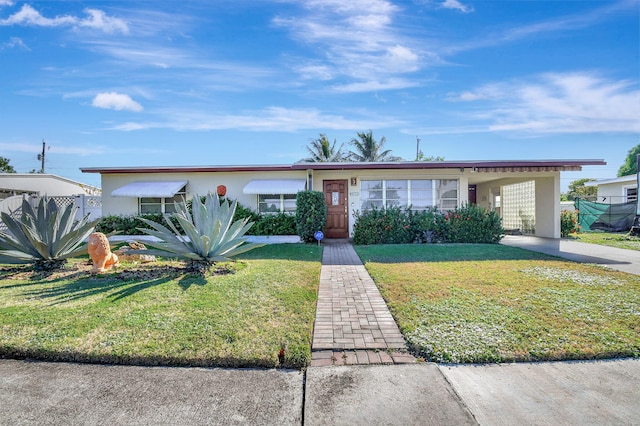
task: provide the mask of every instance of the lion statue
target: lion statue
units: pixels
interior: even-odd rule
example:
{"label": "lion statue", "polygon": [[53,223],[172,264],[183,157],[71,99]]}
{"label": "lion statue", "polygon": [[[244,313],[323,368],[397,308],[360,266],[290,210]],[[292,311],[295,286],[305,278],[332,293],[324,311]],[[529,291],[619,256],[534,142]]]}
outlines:
{"label": "lion statue", "polygon": [[111,252],[109,242],[106,236],[103,233],[95,232],[90,235],[88,241],[88,253],[94,265],[91,271],[93,273],[102,273],[114,266],[119,264],[118,256],[114,253]]}

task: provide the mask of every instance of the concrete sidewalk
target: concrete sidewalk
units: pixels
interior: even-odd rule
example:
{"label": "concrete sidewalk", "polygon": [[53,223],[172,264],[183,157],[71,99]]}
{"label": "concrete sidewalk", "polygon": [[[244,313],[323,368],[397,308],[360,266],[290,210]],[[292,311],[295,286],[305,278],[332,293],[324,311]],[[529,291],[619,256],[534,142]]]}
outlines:
{"label": "concrete sidewalk", "polygon": [[640,416],[640,360],[626,360],[455,366],[419,363],[401,365],[310,367],[306,372],[306,385],[304,372],[280,370],[179,368],[116,366],[0,360],[0,425],[119,425],[142,424],[165,425],[263,425],[268,424],[291,425],[434,425],[595,424],[638,425]]}
{"label": "concrete sidewalk", "polygon": [[586,243],[563,239],[558,239],[544,238],[532,236],[506,236],[502,239],[501,244],[521,248],[567,259],[578,262],[595,264],[607,267],[624,272],[640,275],[640,251],[620,249],[618,248]]}

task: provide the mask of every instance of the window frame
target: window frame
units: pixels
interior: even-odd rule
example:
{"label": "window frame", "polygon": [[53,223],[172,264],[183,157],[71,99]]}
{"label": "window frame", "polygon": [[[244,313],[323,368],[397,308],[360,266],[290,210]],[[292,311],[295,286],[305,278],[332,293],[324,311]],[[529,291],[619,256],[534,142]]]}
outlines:
{"label": "window frame", "polygon": [[[257,206],[256,210],[258,214],[276,215],[284,213],[290,215],[295,215],[297,208],[296,200],[297,194],[274,194],[257,194]],[[267,197],[267,196],[274,200],[277,196],[278,202],[277,211],[261,211],[261,205],[266,205],[266,202],[262,201],[262,197]],[[293,201],[293,208],[287,206],[287,201]],[[291,205],[289,202],[289,206]]]}
{"label": "window frame", "polygon": [[[181,202],[186,200],[186,184],[172,197],[140,197],[137,199],[138,203],[138,214],[170,214],[175,212],[174,205],[175,201]],[[151,206],[154,205],[160,205],[160,212],[156,211],[152,212],[148,211],[143,213],[143,206]],[[155,200],[159,198],[159,202],[145,202],[142,200]],[[170,208],[166,209],[168,205]]]}
{"label": "window frame", "polygon": [[[623,190],[625,202],[630,202],[637,201],[638,192],[638,188],[634,186],[626,186],[622,188],[624,189]],[[635,194],[629,194],[630,190],[635,192]]]}
{"label": "window frame", "polygon": [[[360,179],[360,210],[365,211],[374,208],[388,208],[393,207],[410,208],[414,211],[421,211],[435,208],[439,210],[450,210],[459,207],[460,185],[460,179],[409,179]],[[405,191],[405,197],[389,198],[388,191]],[[393,188],[389,189],[387,182],[395,182],[398,181],[404,182],[403,188]],[[381,198],[364,198],[363,194],[372,192],[381,192]],[[415,208],[414,201],[420,198],[428,203],[428,205]],[[443,182],[450,182],[448,181],[456,182],[455,189],[451,188],[441,188]],[[456,197],[443,197],[444,193],[455,190]],[[375,184],[369,188],[370,183],[376,183],[380,182],[380,189],[375,188]],[[442,204],[450,204],[454,202],[455,206],[442,207]],[[402,202],[389,205],[390,200],[395,202],[399,200]],[[418,185],[418,182],[429,182],[425,185]],[[426,197],[419,197],[420,194],[426,195]]]}

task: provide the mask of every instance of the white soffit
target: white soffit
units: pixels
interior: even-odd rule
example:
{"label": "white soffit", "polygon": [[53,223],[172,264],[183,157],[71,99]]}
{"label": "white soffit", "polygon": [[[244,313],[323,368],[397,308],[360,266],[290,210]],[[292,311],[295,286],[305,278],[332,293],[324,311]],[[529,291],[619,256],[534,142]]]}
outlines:
{"label": "white soffit", "polygon": [[189,181],[154,181],[152,182],[133,182],[118,188],[112,191],[111,194],[114,197],[157,198],[171,198],[183,188]]}
{"label": "white soffit", "polygon": [[305,190],[306,182],[303,178],[298,180],[251,180],[243,189],[243,194],[297,194],[297,192]]}

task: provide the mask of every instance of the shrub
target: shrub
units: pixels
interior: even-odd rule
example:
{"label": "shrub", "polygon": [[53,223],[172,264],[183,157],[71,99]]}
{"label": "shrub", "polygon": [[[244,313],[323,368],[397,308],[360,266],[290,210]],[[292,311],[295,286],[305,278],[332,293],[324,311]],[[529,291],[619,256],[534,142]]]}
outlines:
{"label": "shrub", "polygon": [[[96,231],[106,234],[111,234],[116,232],[123,235],[140,235],[141,233],[137,228],[146,227],[146,225],[143,219],[150,220],[154,222],[163,224],[164,226],[168,226],[164,215],[160,213],[154,214],[130,215],[129,216],[115,215],[103,216],[96,226]],[[178,224],[175,220],[174,225]]]}
{"label": "shrub", "polygon": [[87,245],[83,242],[94,230],[97,220],[90,221],[88,214],[78,221],[75,220],[75,204],[70,204],[61,208],[57,206],[54,200],[47,197],[41,197],[35,210],[27,200],[23,199],[21,216],[19,220],[12,217],[8,213],[2,212],[1,217],[8,230],[7,232],[0,231],[0,258],[8,258],[20,262],[33,263],[36,270],[49,271],[62,268],[69,258],[79,256],[87,253]]}
{"label": "shrub", "polygon": [[[275,215],[271,214],[267,215],[259,215],[250,209],[238,204],[233,219],[235,221],[245,219],[255,224],[249,229],[246,235],[297,235],[296,229],[295,216],[282,213]],[[146,225],[143,219],[150,220],[156,223],[160,223],[164,226],[169,226],[166,220],[166,215],[159,214],[149,214],[125,216],[111,215],[102,217],[96,227],[96,231],[108,234],[116,232],[122,235],[142,235],[138,228],[145,228]],[[173,224],[180,229],[180,225],[174,218],[170,218]]]}
{"label": "shrub", "polygon": [[296,219],[294,215],[283,213],[277,214],[254,215],[258,217],[257,218],[252,228],[248,231],[247,235],[255,235],[259,236],[272,235],[296,235]]}
{"label": "shrub", "polygon": [[324,196],[323,192],[317,191],[302,191],[297,193],[296,202],[296,213],[295,217],[296,223],[296,230],[302,241],[307,242],[315,242],[314,234],[318,231],[324,231],[326,223],[327,213],[327,208],[324,201]]}
{"label": "shrub", "polygon": [[440,214],[436,216],[436,234],[442,242],[459,243],[498,243],[502,237],[504,233],[501,223],[501,219],[495,211],[488,211],[481,207],[471,204]]}
{"label": "shrub", "polygon": [[580,230],[580,226],[578,220],[578,216],[579,212],[577,211],[562,210],[560,218],[561,232],[561,237],[565,238],[569,236],[570,234],[578,232]]}
{"label": "shrub", "polygon": [[193,198],[191,213],[185,203],[176,203],[176,212],[170,216],[177,220],[189,239],[181,238],[181,231],[170,221],[168,222],[170,229],[160,224],[150,220],[142,219],[144,223],[154,229],[140,228],[143,233],[160,238],[160,242],[151,241],[145,243],[156,249],[157,253],[152,250],[144,251],[153,254],[167,254],[189,261],[188,269],[197,272],[205,273],[215,262],[228,261],[232,257],[263,245],[261,244],[246,243],[245,233],[254,224],[245,219],[234,221],[233,217],[237,206],[236,202],[230,203],[226,201],[220,202],[217,193],[210,193],[202,199],[197,196]]}
{"label": "shrub", "polygon": [[392,207],[385,209],[372,209],[362,213],[356,213],[356,222],[354,226],[353,240],[354,244],[384,244],[405,243],[412,242],[413,238],[411,234],[410,219],[406,211],[398,207]]}
{"label": "shrub", "polygon": [[503,230],[500,217],[493,211],[488,211],[475,205],[469,205],[446,212],[438,212],[432,209],[421,211],[413,211],[396,207],[392,207],[385,209],[373,209],[360,213],[356,213],[353,237],[354,244],[383,244],[453,242],[460,243],[497,243],[502,238]]}

